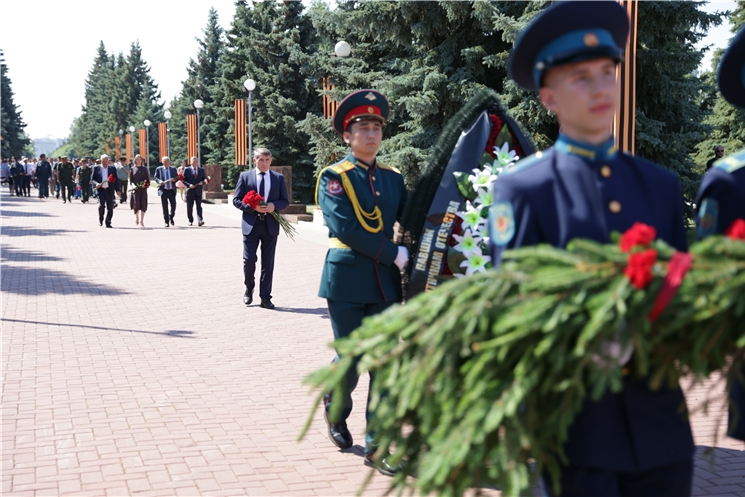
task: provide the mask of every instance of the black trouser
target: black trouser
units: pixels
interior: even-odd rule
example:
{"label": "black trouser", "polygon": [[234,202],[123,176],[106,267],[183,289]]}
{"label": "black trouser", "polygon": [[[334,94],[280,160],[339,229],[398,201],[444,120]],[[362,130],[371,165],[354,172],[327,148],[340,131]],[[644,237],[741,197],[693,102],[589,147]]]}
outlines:
{"label": "black trouser", "polygon": [[126,180],[119,180],[121,192],[120,190],[120,202],[124,204],[127,200],[127,195],[128,181]]}
{"label": "black trouser", "polygon": [[23,177],[23,187],[24,193],[26,196],[30,196],[31,188],[31,176],[28,176],[28,175]]}
{"label": "black trouser", "polygon": [[201,193],[194,192],[190,195],[187,190],[187,216],[190,224],[194,222],[193,214],[193,210],[194,204],[196,204],[197,218],[199,222],[203,222],[202,209],[202,197]]}
{"label": "black trouser", "polygon": [[107,226],[111,225],[111,221],[113,216],[114,203],[116,202],[115,196],[115,192],[111,186],[108,188],[98,188],[98,206],[99,221],[101,224],[104,220],[104,213],[107,209],[105,223]]}
{"label": "black trouser", "polygon": [[[169,224],[169,221],[173,220],[175,214],[176,206],[176,196],[175,187],[169,190],[164,188],[162,191],[161,198],[162,207],[164,219],[166,224]],[[170,214],[169,212],[168,205],[170,202]]]}
{"label": "black trouser", "polygon": [[[61,182],[61,189],[62,199],[65,200],[66,198],[71,201],[75,190],[75,186],[71,178],[68,180],[64,179]],[[67,191],[67,198],[65,194],[66,189]]]}
{"label": "black trouser", "polygon": [[243,254],[244,268],[244,284],[249,291],[253,292],[255,285],[255,277],[256,263],[258,259],[257,254],[259,244],[261,244],[261,270],[259,295],[261,299],[271,299],[271,294],[273,278],[274,262],[277,240],[278,236],[274,236],[269,233],[266,220],[257,219],[250,234],[243,236],[243,240],[244,250]]}
{"label": "black trouser", "polygon": [[47,177],[38,177],[38,182],[39,196],[40,198],[49,196],[49,178]]}
{"label": "black trouser", "polygon": [[86,203],[89,199],[90,193],[90,180],[81,180],[81,189],[82,201]]}
{"label": "black trouser", "polygon": [[17,176],[13,178],[13,183],[15,191],[16,196],[22,196],[23,194],[23,182],[24,184],[23,176]]}
{"label": "black trouser", "polygon": [[[328,309],[335,340],[346,338],[356,329],[360,326],[364,318],[381,313],[395,303],[393,302],[367,303],[352,303],[327,299]],[[358,384],[359,376],[357,370],[358,358],[346,373],[345,386],[343,397],[341,401],[343,405],[340,418],[332,421],[337,422],[345,421],[351,413],[353,407],[352,394]],[[370,372],[368,396],[366,405],[365,418],[368,425],[374,414],[369,408],[370,398],[375,378],[374,372]],[[377,448],[374,435],[370,430],[366,429],[365,453],[374,452]],[[330,412],[332,403],[332,393],[327,391],[324,395],[325,412]],[[340,358],[337,351],[336,362]]]}
{"label": "black trouser", "polygon": [[[561,468],[561,497],[686,497],[692,494],[693,458],[691,457],[679,462],[642,471],[629,473],[606,470],[569,466]],[[544,475],[544,484],[547,495],[552,497],[556,495],[551,487],[551,479]],[[597,442],[602,444],[602,439]]]}

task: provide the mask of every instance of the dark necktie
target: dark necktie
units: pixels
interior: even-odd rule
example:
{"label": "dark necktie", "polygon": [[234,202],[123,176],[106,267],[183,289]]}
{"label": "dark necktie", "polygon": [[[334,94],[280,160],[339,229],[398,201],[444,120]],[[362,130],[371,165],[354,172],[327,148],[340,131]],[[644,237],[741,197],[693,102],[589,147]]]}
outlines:
{"label": "dark necktie", "polygon": [[265,198],[264,195],[264,185],[265,173],[262,172],[261,175],[260,183],[259,188],[259,195],[260,195]]}

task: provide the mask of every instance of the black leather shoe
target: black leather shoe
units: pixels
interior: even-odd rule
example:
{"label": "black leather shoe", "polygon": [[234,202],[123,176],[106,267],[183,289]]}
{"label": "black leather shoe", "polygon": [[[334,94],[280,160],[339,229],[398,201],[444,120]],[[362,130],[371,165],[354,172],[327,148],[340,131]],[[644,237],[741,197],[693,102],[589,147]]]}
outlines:
{"label": "black leather shoe", "polygon": [[243,299],[244,304],[248,306],[252,303],[253,299],[253,292],[247,289],[244,294]]}
{"label": "black leather shoe", "polygon": [[107,223],[106,228],[112,228],[114,227],[110,224],[108,224]]}
{"label": "black leather shoe", "polygon": [[191,222],[190,221],[189,226],[192,226],[194,224]]}
{"label": "black leather shoe", "polygon": [[275,306],[271,301],[270,299],[261,299],[260,307],[268,309],[273,309],[276,307]]}
{"label": "black leather shoe", "polygon": [[99,226],[103,226],[103,221],[99,221]]}
{"label": "black leather shoe", "polygon": [[169,228],[171,226],[167,223],[165,223],[165,228]]}
{"label": "black leather shoe", "polygon": [[204,225],[205,224],[204,221],[199,221],[198,223],[198,227],[199,225],[200,227]]}
{"label": "black leather shoe", "polygon": [[327,424],[329,438],[335,445],[341,449],[350,449],[353,445],[353,439],[351,434],[348,429],[345,420],[337,424],[331,423],[327,412],[324,412],[324,417]]}
{"label": "black leather shoe", "polygon": [[170,223],[172,226],[175,225],[173,217],[171,215],[170,219]]}
{"label": "black leather shoe", "polygon": [[401,466],[393,466],[387,463],[387,457],[383,457],[382,459],[378,460],[375,459],[375,453],[366,453],[364,459],[364,464],[369,467],[377,469],[380,474],[391,477],[395,476],[401,470]]}

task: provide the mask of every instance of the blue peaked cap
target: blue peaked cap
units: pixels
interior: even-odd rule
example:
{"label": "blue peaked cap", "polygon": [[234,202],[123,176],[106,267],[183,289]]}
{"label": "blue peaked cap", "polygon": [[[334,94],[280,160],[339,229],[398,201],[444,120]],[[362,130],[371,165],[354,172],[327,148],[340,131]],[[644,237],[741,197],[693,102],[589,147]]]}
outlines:
{"label": "blue peaked cap", "polygon": [[519,85],[527,89],[536,90],[540,88],[543,75],[550,68],[581,61],[607,57],[617,61],[621,61],[628,36],[629,22],[625,9],[613,0],[599,1],[567,1],[556,3],[541,14],[521,33],[510,56],[509,67],[509,74]]}
{"label": "blue peaked cap", "polygon": [[745,108],[745,28],[743,28],[735,37],[723,56],[720,65],[717,78],[718,85],[723,97],[731,104],[738,107]]}

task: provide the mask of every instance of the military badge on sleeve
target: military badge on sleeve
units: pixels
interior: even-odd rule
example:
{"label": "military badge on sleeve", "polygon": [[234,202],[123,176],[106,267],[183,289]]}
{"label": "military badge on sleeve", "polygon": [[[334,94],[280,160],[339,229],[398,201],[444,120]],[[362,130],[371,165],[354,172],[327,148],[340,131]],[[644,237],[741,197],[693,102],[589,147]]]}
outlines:
{"label": "military badge on sleeve", "polygon": [[344,190],[341,184],[338,180],[334,179],[333,179],[328,182],[328,193],[333,196],[337,196],[343,193],[345,191]]}
{"label": "military badge on sleeve", "polygon": [[515,233],[515,220],[512,206],[510,202],[501,201],[503,202],[496,202],[490,207],[489,216],[491,231],[491,239],[494,244],[498,246],[505,246],[511,241]]}
{"label": "military badge on sleeve", "polygon": [[706,198],[702,202],[699,212],[697,224],[697,231],[699,238],[704,238],[708,236],[716,234],[718,225],[718,220],[719,210],[718,201],[710,198]]}

